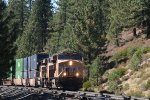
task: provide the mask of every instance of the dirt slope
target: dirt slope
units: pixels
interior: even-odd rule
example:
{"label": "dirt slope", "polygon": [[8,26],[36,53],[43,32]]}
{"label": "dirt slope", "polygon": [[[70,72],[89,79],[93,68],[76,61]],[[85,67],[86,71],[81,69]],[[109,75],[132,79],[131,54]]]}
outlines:
{"label": "dirt slope", "polygon": [[[113,70],[121,66],[122,67],[126,68],[127,70],[124,76],[121,77],[120,80],[121,81],[119,85],[120,86],[122,86],[121,92],[126,95],[130,95],[141,96],[150,97],[150,53],[148,53],[142,56],[142,62],[138,65],[140,65],[140,69],[138,71],[134,71],[129,68],[128,69],[128,64],[129,60],[126,60],[115,66],[112,67],[114,67],[113,69],[109,69],[106,73],[110,73]],[[120,33],[119,38],[119,46],[117,46],[112,43],[111,42],[107,44],[107,49],[105,54],[103,54],[107,57],[108,57],[107,61],[106,61],[108,65],[110,64],[111,60],[110,58],[116,53],[124,49],[132,47],[142,47],[140,48],[146,47],[150,47],[150,39],[147,39],[145,34],[144,34],[143,30],[139,29],[136,30],[136,36],[133,35],[133,32],[131,28]],[[106,83],[101,84],[100,86],[100,90],[106,90],[108,89],[107,82],[106,80]],[[105,75],[103,77],[105,80]]]}

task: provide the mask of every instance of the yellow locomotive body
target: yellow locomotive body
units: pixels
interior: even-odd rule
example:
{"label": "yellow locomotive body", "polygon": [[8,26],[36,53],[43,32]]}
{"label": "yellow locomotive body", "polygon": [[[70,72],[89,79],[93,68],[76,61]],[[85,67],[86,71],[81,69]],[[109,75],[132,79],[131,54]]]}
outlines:
{"label": "yellow locomotive body", "polygon": [[41,64],[40,69],[40,77],[42,80],[42,82],[43,86],[55,88],[57,88],[72,89],[76,90],[80,88],[81,88],[83,79],[83,73],[84,65],[82,57],[77,53],[63,53],[55,55],[54,56],[47,59],[47,63],[45,64]]}

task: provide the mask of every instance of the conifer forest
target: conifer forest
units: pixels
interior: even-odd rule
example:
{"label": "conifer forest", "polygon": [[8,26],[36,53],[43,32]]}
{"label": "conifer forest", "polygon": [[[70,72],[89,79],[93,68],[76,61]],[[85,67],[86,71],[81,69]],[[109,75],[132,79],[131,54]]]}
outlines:
{"label": "conifer forest", "polygon": [[[145,38],[149,40],[150,34],[150,0],[6,0],[0,0],[0,79],[7,78],[11,70],[10,68],[15,66],[15,59],[24,57],[39,53],[47,53],[50,55],[66,50],[71,50],[80,52],[84,57],[85,65],[88,73],[87,78],[85,81],[89,79],[98,83],[98,77],[102,76],[109,67],[113,68],[112,67],[119,63],[120,59],[115,56],[107,56],[108,45],[111,44],[116,47],[122,46],[120,39],[120,33],[128,29],[133,31],[135,37],[137,38],[136,29],[141,29],[146,36]],[[131,54],[132,57],[126,56],[125,58],[135,61]],[[113,61],[108,61],[111,57]],[[133,50],[138,52],[137,48]],[[124,57],[123,52],[121,56]],[[126,33],[122,34],[126,36]]]}

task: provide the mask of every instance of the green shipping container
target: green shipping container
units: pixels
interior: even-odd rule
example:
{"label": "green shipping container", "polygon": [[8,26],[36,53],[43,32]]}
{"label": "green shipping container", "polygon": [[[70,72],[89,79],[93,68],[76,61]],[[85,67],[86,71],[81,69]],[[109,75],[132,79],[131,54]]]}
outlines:
{"label": "green shipping container", "polygon": [[15,71],[18,72],[22,72],[23,70],[23,58],[19,59],[16,59],[16,67]]}
{"label": "green shipping container", "polygon": [[16,71],[15,76],[16,79],[21,79],[22,77],[22,72],[20,71]]}

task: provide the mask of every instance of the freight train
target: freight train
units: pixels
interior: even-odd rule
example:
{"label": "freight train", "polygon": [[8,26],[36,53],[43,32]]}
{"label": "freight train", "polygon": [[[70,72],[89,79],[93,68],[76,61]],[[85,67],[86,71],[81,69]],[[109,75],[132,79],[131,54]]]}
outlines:
{"label": "freight train", "polygon": [[42,87],[53,88],[59,88],[66,89],[77,90],[82,87],[83,79],[84,64],[82,55],[80,53],[74,52],[61,52],[63,53],[59,53],[52,56],[50,56],[47,54],[37,54],[27,57],[19,59],[16,59],[15,75],[13,76],[16,76],[11,79],[3,80],[3,84],[6,85],[26,86]]}

